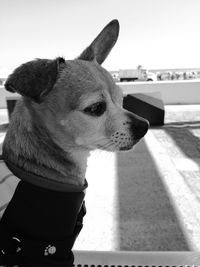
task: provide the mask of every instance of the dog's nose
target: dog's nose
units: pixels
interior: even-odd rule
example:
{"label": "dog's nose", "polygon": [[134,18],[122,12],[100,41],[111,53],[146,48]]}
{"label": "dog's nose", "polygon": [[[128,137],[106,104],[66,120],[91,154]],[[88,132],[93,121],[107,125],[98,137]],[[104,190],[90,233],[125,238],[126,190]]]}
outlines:
{"label": "dog's nose", "polygon": [[135,125],[133,126],[134,136],[137,139],[139,139],[143,137],[147,132],[149,128],[149,122],[147,120],[143,119],[143,120],[138,121],[137,125]]}
{"label": "dog's nose", "polygon": [[131,124],[131,131],[135,139],[141,139],[147,132],[149,128],[149,124],[148,120],[145,119],[135,114],[130,114]]}

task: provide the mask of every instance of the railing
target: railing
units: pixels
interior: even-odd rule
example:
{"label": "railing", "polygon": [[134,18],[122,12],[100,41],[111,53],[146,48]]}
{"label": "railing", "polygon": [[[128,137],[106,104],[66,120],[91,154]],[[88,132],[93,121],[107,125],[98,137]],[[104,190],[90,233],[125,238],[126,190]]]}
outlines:
{"label": "railing", "polygon": [[167,267],[165,266],[172,267],[182,267],[180,266],[189,267],[200,267],[200,253],[196,252],[106,252],[84,251],[75,251],[75,267],[135,267]]}

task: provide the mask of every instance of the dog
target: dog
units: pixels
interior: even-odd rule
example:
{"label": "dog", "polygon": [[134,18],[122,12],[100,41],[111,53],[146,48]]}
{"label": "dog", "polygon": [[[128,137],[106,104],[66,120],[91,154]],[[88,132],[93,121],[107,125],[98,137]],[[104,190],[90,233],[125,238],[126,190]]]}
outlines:
{"label": "dog", "polygon": [[119,32],[119,24],[118,20],[113,20],[105,27],[88,47],[75,60],[65,60],[62,56],[55,59],[37,59],[21,65],[9,76],[4,87],[11,92],[17,92],[22,96],[16,105],[3,145],[3,151],[1,164],[5,172],[4,178],[0,179],[0,184],[8,183],[13,189],[14,194],[7,203],[2,204],[3,215],[0,224],[0,263],[5,265],[34,266],[72,266],[74,258],[71,250],[76,238],[82,227],[82,219],[85,214],[84,200],[85,190],[87,186],[85,175],[89,153],[96,148],[108,151],[123,151],[130,150],[147,132],[149,125],[148,121],[122,108],[123,96],[121,89],[116,85],[111,76],[101,65],[104,61],[117,41]]}

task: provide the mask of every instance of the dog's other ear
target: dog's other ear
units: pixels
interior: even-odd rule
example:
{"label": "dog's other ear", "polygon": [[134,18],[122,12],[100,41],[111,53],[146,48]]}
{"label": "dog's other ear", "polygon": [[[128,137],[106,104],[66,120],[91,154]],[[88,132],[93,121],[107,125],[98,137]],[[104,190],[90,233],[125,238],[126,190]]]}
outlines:
{"label": "dog's other ear", "polygon": [[90,46],[86,48],[78,58],[79,59],[90,61],[96,60],[99,64],[102,64],[115,44],[118,38],[119,30],[119,24],[118,20],[112,20],[100,33],[94,40],[90,45]]}
{"label": "dog's other ear", "polygon": [[33,100],[38,103],[41,103],[46,95],[51,91],[57,79],[59,71],[63,68],[65,62],[64,58],[58,58],[54,60],[42,59],[37,59],[23,64],[16,69],[14,71],[8,78],[5,84],[6,89],[11,92],[16,92],[20,94]]}

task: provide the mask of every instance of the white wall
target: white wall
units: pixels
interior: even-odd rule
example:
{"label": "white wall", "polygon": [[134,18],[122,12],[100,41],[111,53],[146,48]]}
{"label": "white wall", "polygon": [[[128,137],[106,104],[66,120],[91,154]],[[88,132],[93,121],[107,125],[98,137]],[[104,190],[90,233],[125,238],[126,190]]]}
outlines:
{"label": "white wall", "polygon": [[[160,92],[163,100],[164,104],[200,104],[200,80],[195,80],[191,81],[172,81],[150,82],[131,82],[117,83],[123,90],[124,94],[139,93],[143,93]],[[14,97],[19,95],[17,94],[10,93],[5,90],[3,86],[0,86],[0,108],[6,108],[6,97]]]}
{"label": "white wall", "polygon": [[200,104],[200,80],[195,80],[191,81],[171,81],[149,82],[134,82],[118,83],[118,84],[122,89],[124,93],[124,94],[139,93],[143,93],[160,92],[163,100],[164,104]]}

